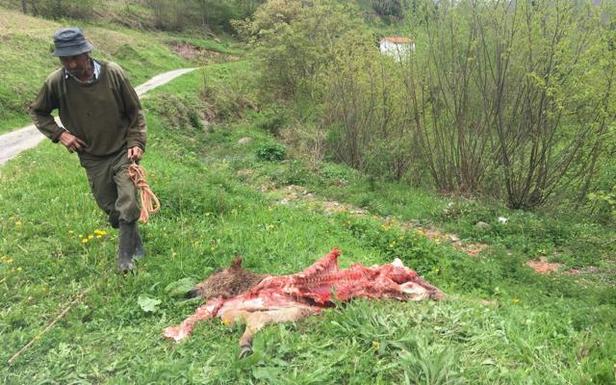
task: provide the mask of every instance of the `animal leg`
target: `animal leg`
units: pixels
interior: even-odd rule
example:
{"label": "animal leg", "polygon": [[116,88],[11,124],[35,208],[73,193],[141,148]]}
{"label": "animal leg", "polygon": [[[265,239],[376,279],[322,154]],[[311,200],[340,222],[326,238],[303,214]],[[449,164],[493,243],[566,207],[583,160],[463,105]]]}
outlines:
{"label": "animal leg", "polygon": [[172,339],[178,342],[190,335],[195,324],[199,321],[213,318],[222,305],[222,299],[215,299],[199,307],[194,314],[190,316],[179,325],[166,328],[162,334],[167,338]]}
{"label": "animal leg", "polygon": [[266,325],[271,324],[285,322],[293,322],[306,317],[311,314],[318,312],[318,310],[303,306],[301,307],[292,307],[274,310],[253,312],[244,314],[243,317],[246,323],[246,327],[244,332],[239,341],[240,349],[240,358],[244,358],[252,353],[252,341],[255,334]]}

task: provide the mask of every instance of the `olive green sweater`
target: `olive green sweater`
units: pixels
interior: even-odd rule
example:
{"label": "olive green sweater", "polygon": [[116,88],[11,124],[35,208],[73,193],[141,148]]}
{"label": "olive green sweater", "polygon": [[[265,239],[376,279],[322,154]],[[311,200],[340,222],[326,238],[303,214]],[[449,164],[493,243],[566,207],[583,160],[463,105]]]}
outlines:
{"label": "olive green sweater", "polygon": [[145,151],[146,139],[146,126],[144,116],[139,99],[121,67],[114,63],[102,61],[100,75],[91,84],[80,83],[71,76],[66,77],[63,67],[49,75],[29,110],[32,119],[39,130],[56,143],[64,129],[56,124],[50,112],[58,108],[60,119],[64,127],[74,135],[83,140],[88,145],[79,155],[99,157],[114,154],[126,147],[138,146]]}

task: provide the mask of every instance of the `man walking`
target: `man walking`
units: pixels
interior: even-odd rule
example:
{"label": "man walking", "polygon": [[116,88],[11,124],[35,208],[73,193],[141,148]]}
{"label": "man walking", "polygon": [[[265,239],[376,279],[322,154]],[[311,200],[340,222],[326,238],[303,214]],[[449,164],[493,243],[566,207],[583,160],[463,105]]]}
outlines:
{"label": "man walking", "polygon": [[[55,143],[60,142],[71,152],[77,152],[81,166],[85,168],[92,192],[99,206],[108,216],[111,226],[119,229],[119,243],[117,261],[120,273],[134,269],[134,259],[143,256],[144,252],[137,226],[140,211],[135,188],[127,173],[128,166],[142,158],[146,143],[146,127],[144,115],[137,95],[122,69],[115,63],[95,60],[89,56],[93,46],[84,36],[81,30],[73,27],[59,29],[53,36],[55,49],[53,55],[59,57],[62,67],[49,75],[29,110],[31,118],[38,129]],[[50,113],[57,108],[63,127],[56,124]]]}

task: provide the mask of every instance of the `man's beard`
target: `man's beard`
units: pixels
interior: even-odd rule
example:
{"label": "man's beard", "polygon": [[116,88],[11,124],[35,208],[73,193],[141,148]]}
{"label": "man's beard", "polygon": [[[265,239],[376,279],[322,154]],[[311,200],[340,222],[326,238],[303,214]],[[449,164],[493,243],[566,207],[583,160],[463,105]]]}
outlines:
{"label": "man's beard", "polygon": [[66,70],[70,73],[69,74],[75,77],[80,78],[89,72],[92,67],[92,66],[91,62],[87,62],[84,66],[80,68],[76,68],[72,70],[68,69]]}

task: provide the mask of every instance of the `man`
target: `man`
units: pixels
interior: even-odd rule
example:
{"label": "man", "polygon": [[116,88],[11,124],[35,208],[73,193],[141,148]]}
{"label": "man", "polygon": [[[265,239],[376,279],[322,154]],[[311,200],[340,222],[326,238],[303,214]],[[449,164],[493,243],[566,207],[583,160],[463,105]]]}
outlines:
{"label": "man", "polygon": [[[135,187],[128,176],[127,169],[131,162],[137,162],[142,158],[146,143],[146,127],[144,115],[137,95],[122,69],[115,63],[94,60],[89,56],[93,47],[79,28],[62,28],[54,34],[54,56],[59,57],[62,67],[49,75],[35,100],[30,107],[30,115],[37,128],[55,143],[61,142],[68,151],[77,153],[81,164],[85,169],[92,192],[98,205],[107,214],[112,227],[119,228],[119,242],[117,260],[119,272],[127,272],[134,268],[134,259],[143,256],[144,252],[137,226],[140,211]],[[57,108],[63,127],[56,124],[50,113]]]}

